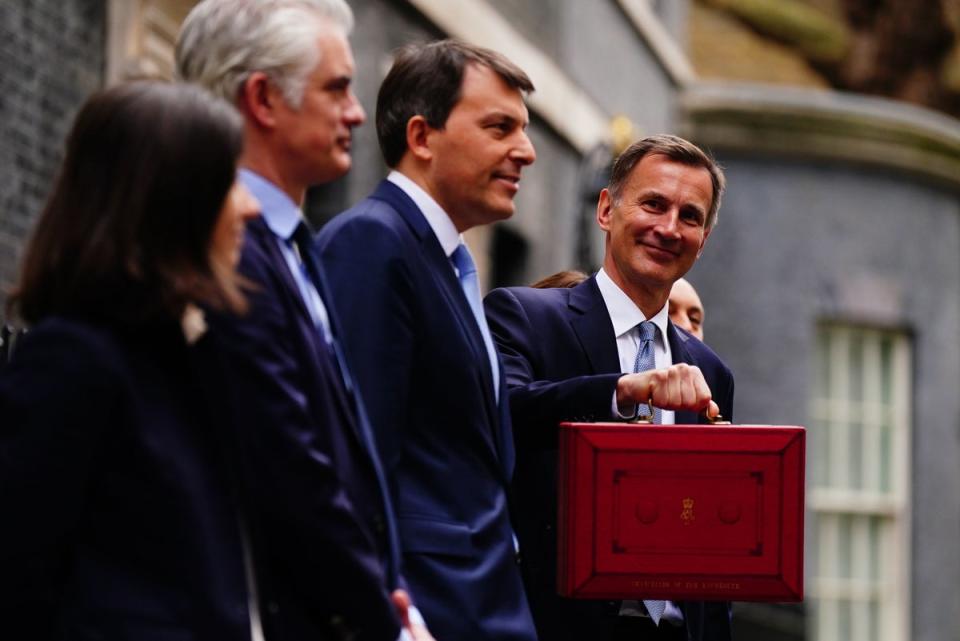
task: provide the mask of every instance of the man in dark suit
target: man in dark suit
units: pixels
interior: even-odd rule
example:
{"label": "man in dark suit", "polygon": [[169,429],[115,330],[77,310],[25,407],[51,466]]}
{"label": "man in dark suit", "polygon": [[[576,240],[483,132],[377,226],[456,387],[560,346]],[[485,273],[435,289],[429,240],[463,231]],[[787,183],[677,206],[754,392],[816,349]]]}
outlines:
{"label": "man in dark suit", "polygon": [[347,37],[353,21],[349,7],[341,0],[204,0],[187,17],[176,48],[178,71],[183,79],[203,84],[237,106],[245,121],[240,179],[262,204],[261,218],[249,225],[238,271],[251,282],[248,313],[241,317],[214,316],[213,325],[228,346],[233,388],[244,412],[235,433],[242,464],[240,502],[244,505],[252,540],[255,593],[250,604],[255,639],[265,633],[267,639],[335,638],[393,641],[401,635],[426,633],[408,620],[409,595],[399,587],[399,548],[389,496],[367,419],[337,342],[341,334],[300,208],[306,188],[340,177],[350,169],[351,130],[366,118],[350,87],[355,67]]}
{"label": "man in dark suit", "polygon": [[604,267],[593,277],[571,289],[510,288],[493,291],[486,299],[487,318],[504,361],[517,446],[516,492],[525,580],[540,641],[592,639],[655,639],[724,640],[730,637],[729,605],[725,603],[678,603],[660,600],[614,602],[565,600],[556,595],[556,508],[558,423],[564,420],[609,420],[632,417],[651,400],[658,423],[703,423],[696,413],[732,415],[733,376],[711,350],[668,320],[668,297],[673,283],[693,265],[715,223],[724,184],[722,172],[710,158],[689,142],[670,136],[655,136],[633,144],[615,163],[609,187],[600,193],[596,221],[606,233]]}
{"label": "man in dark suit", "polygon": [[319,234],[318,245],[344,331],[347,351],[369,411],[397,511],[403,555],[403,571],[427,623],[438,639],[532,641],[535,635],[516,562],[515,538],[508,513],[507,490],[513,467],[513,444],[500,364],[483,315],[474,265],[460,234],[474,226],[510,217],[522,169],[534,161],[535,153],[525,131],[529,119],[522,93],[533,89],[525,73],[496,52],[449,41],[401,49],[379,92],[376,119],[381,148],[391,172],[367,200],[332,220]]}

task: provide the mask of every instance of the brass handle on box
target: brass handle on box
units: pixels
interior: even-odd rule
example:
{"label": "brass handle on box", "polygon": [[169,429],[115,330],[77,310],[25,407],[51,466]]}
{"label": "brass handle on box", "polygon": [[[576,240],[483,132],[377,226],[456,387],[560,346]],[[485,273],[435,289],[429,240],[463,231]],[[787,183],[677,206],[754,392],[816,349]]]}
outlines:
{"label": "brass handle on box", "polygon": [[722,415],[718,414],[714,417],[707,416],[706,418],[711,425],[731,425],[731,422],[723,419]]}
{"label": "brass handle on box", "polygon": [[[648,415],[642,415],[638,412],[636,416],[626,422],[633,424],[653,424],[654,410],[651,399],[646,402],[648,409]],[[705,416],[710,425],[731,425],[731,422],[723,419],[722,415],[718,414],[715,417]]]}
{"label": "brass handle on box", "polygon": [[637,413],[633,418],[629,419],[628,423],[637,424],[653,424],[654,412],[654,408],[650,399],[646,403],[648,410],[648,415],[641,415],[639,411]]}

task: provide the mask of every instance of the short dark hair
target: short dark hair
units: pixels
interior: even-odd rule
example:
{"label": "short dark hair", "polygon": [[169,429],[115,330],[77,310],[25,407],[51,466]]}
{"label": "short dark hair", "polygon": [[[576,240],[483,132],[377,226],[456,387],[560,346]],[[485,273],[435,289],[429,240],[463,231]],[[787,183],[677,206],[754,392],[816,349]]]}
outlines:
{"label": "short dark hair", "polygon": [[188,301],[239,311],[245,305],[234,268],[212,263],[209,252],[213,229],[236,175],[236,163],[242,148],[242,121],[234,108],[197,86],[137,80],[96,93],[81,107],[67,140],[65,157],[52,192],[38,220],[24,256],[19,281],[8,302],[8,310],[30,324],[52,314],[78,315],[98,320],[137,323],[180,317]]}
{"label": "short dark hair", "polygon": [[725,177],[721,168],[710,154],[683,138],[666,134],[661,134],[642,139],[630,145],[617,159],[614,164],[608,186],[613,201],[618,202],[624,184],[638,163],[647,155],[662,155],[676,162],[695,167],[702,167],[709,172],[713,190],[713,196],[704,227],[709,230],[716,224],[722,197],[725,190]]}
{"label": "short dark hair", "polygon": [[487,67],[495,72],[511,87],[526,93],[534,91],[534,86],[524,71],[500,53],[455,40],[448,39],[425,44],[414,44],[405,46],[396,51],[394,62],[379,90],[376,109],[376,123],[378,139],[385,162],[390,167],[395,167],[407,151],[406,128],[410,118],[420,114],[432,128],[442,129],[454,107],[460,99],[463,77],[467,66],[473,64]]}

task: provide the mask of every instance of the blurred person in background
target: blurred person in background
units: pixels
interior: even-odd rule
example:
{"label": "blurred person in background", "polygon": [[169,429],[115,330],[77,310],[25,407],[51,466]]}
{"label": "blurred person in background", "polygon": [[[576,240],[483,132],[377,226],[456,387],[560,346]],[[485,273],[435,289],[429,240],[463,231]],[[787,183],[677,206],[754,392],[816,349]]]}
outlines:
{"label": "blurred person in background", "polygon": [[685,278],[681,278],[674,283],[669,296],[669,316],[672,323],[683,329],[702,341],[704,337],[703,326],[705,311],[696,289]]}
{"label": "blurred person in background", "polygon": [[207,330],[200,305],[238,314],[246,307],[236,269],[245,223],[257,213],[257,203],[234,178],[242,141],[241,120],[233,108],[198,88],[137,81],[91,96],[75,119],[59,176],[27,247],[18,284],[9,299],[10,312],[30,325],[9,366],[0,375],[0,515],[0,625],[5,639],[213,639],[244,641],[252,637],[243,510],[235,491],[236,462],[233,450],[234,411],[219,336]]}
{"label": "blurred person in background", "polygon": [[572,288],[590,277],[585,273],[578,270],[564,270],[545,277],[533,283],[530,287],[539,289],[550,288]]}
{"label": "blurred person in background", "polygon": [[[703,341],[703,327],[704,311],[702,303],[694,287],[684,277],[676,281],[671,289],[669,297],[669,318],[674,325],[683,329],[700,340]],[[573,288],[589,278],[587,274],[578,270],[564,270],[545,277],[533,283],[531,287],[536,289],[555,288]]]}

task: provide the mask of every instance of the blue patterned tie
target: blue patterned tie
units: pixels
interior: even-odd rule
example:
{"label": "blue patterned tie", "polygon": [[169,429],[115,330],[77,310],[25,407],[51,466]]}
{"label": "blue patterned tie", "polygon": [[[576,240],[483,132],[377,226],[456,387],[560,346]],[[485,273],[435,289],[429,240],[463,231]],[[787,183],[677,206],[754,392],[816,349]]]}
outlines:
{"label": "blue patterned tie", "polygon": [[[652,321],[644,321],[638,325],[640,339],[634,369],[637,373],[649,370],[655,369],[655,349],[654,342],[658,328]],[[658,624],[666,609],[666,600],[643,600],[648,613],[655,623]],[[653,422],[657,424],[661,423],[661,412],[660,408],[654,408]],[[649,409],[646,404],[641,404],[638,410],[640,416],[649,416]]]}
{"label": "blue patterned tie", "polygon": [[490,331],[483,310],[476,267],[468,248],[464,243],[460,243],[451,255],[451,259],[459,274],[459,281],[481,332],[490,362],[493,380],[492,382],[496,400],[499,404],[499,368],[497,356]]}
{"label": "blue patterned tie", "polygon": [[[640,339],[637,354],[633,371],[637,373],[655,369],[655,350],[654,341],[658,328],[652,321],[643,321],[638,326]],[[646,404],[641,404],[637,411],[640,416],[649,416],[649,409]],[[658,408],[654,408],[653,422],[658,424],[661,423],[661,410]]]}

